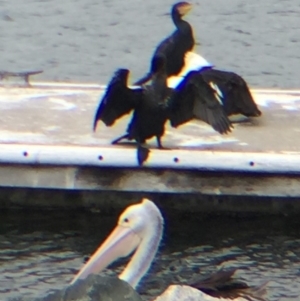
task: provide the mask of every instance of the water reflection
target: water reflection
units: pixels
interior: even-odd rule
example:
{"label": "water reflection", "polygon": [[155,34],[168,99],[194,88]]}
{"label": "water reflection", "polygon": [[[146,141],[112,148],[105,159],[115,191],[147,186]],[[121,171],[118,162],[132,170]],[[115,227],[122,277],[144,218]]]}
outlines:
{"label": "water reflection", "polygon": [[[166,233],[159,254],[148,276],[144,278],[138,290],[147,299],[158,294],[170,283],[184,282],[200,272],[205,273],[211,272],[220,267],[236,267],[240,269],[237,276],[253,285],[269,280],[269,290],[270,300],[299,300],[300,285],[298,279],[300,268],[300,238],[299,217],[269,217],[233,216],[229,217],[200,214],[179,214],[164,212],[166,219]],[[65,286],[71,279],[84,260],[84,256],[91,254],[113,227],[117,219],[117,215],[107,215],[96,213],[63,211],[57,212],[51,211],[31,212],[9,211],[0,213],[0,292],[1,300],[19,296],[36,296]],[[113,275],[122,269],[123,260],[113,266],[113,268],[106,271],[108,275]]]}

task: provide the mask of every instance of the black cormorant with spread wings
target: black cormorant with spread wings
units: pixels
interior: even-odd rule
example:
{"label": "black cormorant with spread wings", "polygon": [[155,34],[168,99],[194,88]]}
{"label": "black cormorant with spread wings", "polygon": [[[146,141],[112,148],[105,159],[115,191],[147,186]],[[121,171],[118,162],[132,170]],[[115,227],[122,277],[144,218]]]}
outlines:
{"label": "black cormorant with spread wings", "polygon": [[192,71],[186,75],[178,86],[174,89],[167,87],[166,61],[164,56],[158,55],[153,59],[151,68],[152,80],[151,84],[137,88],[129,88],[127,84],[129,70],[125,69],[120,69],[116,71],[108,86],[96,113],[93,126],[95,131],[99,120],[103,121],[105,125],[110,126],[119,118],[133,110],[133,115],[125,134],[112,142],[114,145],[123,139],[134,140],[138,143],[138,160],[141,165],[146,160],[148,152],[142,152],[147,149],[142,146],[148,139],[156,136],[158,147],[162,148],[161,138],[164,134],[166,120],[170,120],[172,127],[177,127],[193,119],[199,119],[211,125],[219,133],[224,134],[231,131],[232,126],[225,112],[216,95],[216,91],[208,84],[203,79],[201,73]]}

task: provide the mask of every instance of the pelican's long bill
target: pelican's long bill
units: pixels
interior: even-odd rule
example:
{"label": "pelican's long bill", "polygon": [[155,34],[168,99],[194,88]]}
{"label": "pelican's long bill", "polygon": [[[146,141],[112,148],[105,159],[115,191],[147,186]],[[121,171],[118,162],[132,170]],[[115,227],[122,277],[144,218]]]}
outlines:
{"label": "pelican's long bill", "polygon": [[163,228],[163,218],[160,211],[154,203],[147,199],[143,199],[140,203],[130,206],[123,212],[119,218],[117,226],[109,236],[74,278],[71,283],[72,285],[76,280],[85,278],[90,274],[95,274],[100,272],[111,263],[120,257],[124,257],[135,251],[131,259],[124,270],[119,276],[119,278],[129,283],[134,288],[138,285],[139,281],[143,277],[150,267],[158,248],[162,236]]}
{"label": "pelican's long bill", "polygon": [[123,257],[127,256],[136,249],[140,242],[140,238],[136,235],[130,227],[126,227],[122,225],[118,225],[104,242],[97,250],[88,261],[81,269],[78,273],[73,279],[71,283],[72,284],[79,279],[84,279],[90,274],[96,274],[100,272],[117,259]]}

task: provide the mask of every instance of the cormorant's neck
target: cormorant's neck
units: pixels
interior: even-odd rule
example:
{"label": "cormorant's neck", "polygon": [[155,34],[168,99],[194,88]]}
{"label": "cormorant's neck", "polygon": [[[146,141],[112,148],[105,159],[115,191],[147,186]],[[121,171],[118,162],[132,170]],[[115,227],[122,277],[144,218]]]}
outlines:
{"label": "cormorant's neck", "polygon": [[187,21],[183,20],[181,15],[177,12],[173,12],[172,15],[172,19],[174,23],[178,30],[182,30],[191,28],[191,27]]}
{"label": "cormorant's neck", "polygon": [[153,223],[149,229],[148,234],[145,236],[135,252],[131,260],[126,267],[119,277],[121,279],[129,283],[135,289],[141,279],[146,273],[149,269],[156,254],[162,237],[163,229],[163,219],[159,212],[159,215],[152,220],[152,224]]}

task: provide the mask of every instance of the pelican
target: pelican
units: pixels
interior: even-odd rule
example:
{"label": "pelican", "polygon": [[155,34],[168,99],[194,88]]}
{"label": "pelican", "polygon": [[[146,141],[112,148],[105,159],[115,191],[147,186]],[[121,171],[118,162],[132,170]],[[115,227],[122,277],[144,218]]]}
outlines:
{"label": "pelican", "polygon": [[[158,207],[151,201],[147,199],[143,199],[140,203],[130,206],[120,215],[117,226],[103,243],[90,258],[73,279],[71,285],[80,279],[84,279],[91,274],[98,274],[110,264],[118,258],[127,256],[133,252],[131,259],[123,271],[118,277],[128,283],[135,289],[150,267],[157,252],[162,237],[164,226],[164,219]],[[173,296],[185,295],[190,297],[190,301],[203,300],[219,301],[228,299],[237,301],[242,300],[266,300],[261,297],[265,292],[265,284],[257,288],[250,288],[245,283],[239,282],[235,282],[235,293],[230,293],[229,286],[232,281],[231,277],[235,271],[218,271],[220,272],[203,280],[192,281],[188,285],[172,285],[156,300],[178,300]],[[225,291],[221,292],[223,279],[226,282],[224,286]]]}

